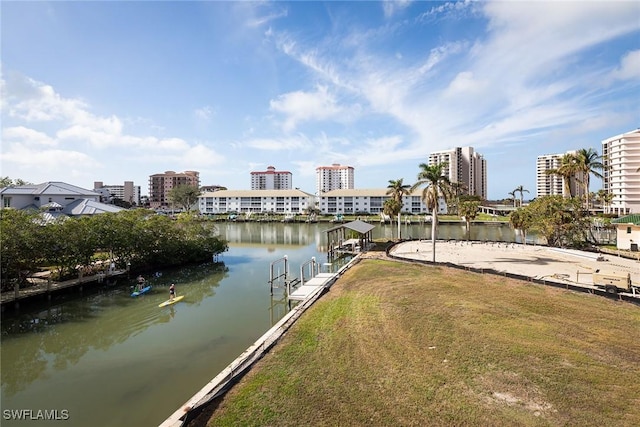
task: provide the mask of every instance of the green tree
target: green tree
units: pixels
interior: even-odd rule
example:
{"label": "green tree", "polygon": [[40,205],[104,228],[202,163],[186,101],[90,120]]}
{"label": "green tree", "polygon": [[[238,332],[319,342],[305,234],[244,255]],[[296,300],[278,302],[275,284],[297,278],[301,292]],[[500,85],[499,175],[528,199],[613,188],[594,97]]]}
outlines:
{"label": "green tree", "polygon": [[565,198],[555,195],[541,197],[534,200],[525,208],[531,213],[532,219],[532,229],[536,231],[546,239],[549,246],[563,247],[567,246],[576,247],[582,247],[588,240],[588,235],[590,224],[589,219],[583,215],[582,202],[579,197]]}
{"label": "green tree", "polygon": [[526,208],[520,208],[510,213],[509,218],[510,223],[513,228],[521,231],[522,235],[522,243],[526,245],[526,238],[528,230],[532,227],[533,223],[533,219],[532,215],[531,210],[525,207]]}
{"label": "green tree", "polygon": [[179,206],[184,212],[191,210],[192,206],[197,202],[199,196],[202,194],[200,189],[195,186],[189,185],[178,185],[170,190],[168,193],[168,197],[170,201]]}
{"label": "green tree", "polygon": [[[384,212],[392,217],[397,215],[398,233],[398,240],[401,236],[401,212],[403,205],[403,196],[408,195],[411,186],[403,183],[403,179],[401,178],[397,180],[389,180],[389,183],[386,194],[391,196],[395,203],[386,206],[391,208]],[[387,205],[386,201],[384,205]]]}
{"label": "green tree", "polygon": [[98,243],[92,218],[88,217],[73,218],[62,216],[44,225],[45,236],[42,240],[42,247],[47,263],[56,267],[59,280],[63,280],[70,277],[74,277],[79,273],[78,269],[91,264]]}
{"label": "green tree", "polygon": [[411,188],[410,193],[418,188],[423,187],[422,194],[422,199],[426,206],[432,212],[432,261],[436,262],[436,242],[438,222],[438,211],[440,198],[444,199],[446,204],[451,197],[451,190],[449,178],[443,174],[448,163],[440,163],[433,165],[429,165],[425,163],[419,165],[420,171],[417,176],[418,180]]}
{"label": "green tree", "polygon": [[466,227],[467,240],[471,239],[470,238],[470,226],[471,222],[478,216],[479,210],[480,202],[476,201],[464,201],[460,203],[459,210],[459,215],[463,217],[465,221]]}
{"label": "green tree", "polygon": [[518,206],[517,205],[516,191],[515,190],[511,192],[508,192],[508,195],[511,196],[508,200],[513,202],[514,207]]}
{"label": "green tree", "polygon": [[0,188],[10,187],[15,186],[19,186],[30,185],[30,183],[21,179],[17,179],[13,180],[9,177],[7,176],[5,177],[1,177],[0,180]]}
{"label": "green tree", "polygon": [[602,158],[593,148],[586,149],[579,149],[576,156],[577,158],[577,168],[583,175],[583,188],[585,196],[585,203],[587,211],[589,210],[589,196],[590,176],[593,175],[597,178],[603,179],[603,175],[599,172],[605,169],[605,165],[601,162]]}
{"label": "green tree", "polygon": [[26,283],[26,279],[33,273],[37,271],[38,266],[42,264],[44,257],[42,246],[45,228],[39,220],[37,213],[11,209],[1,209],[0,214],[0,276],[3,290],[11,289]]}

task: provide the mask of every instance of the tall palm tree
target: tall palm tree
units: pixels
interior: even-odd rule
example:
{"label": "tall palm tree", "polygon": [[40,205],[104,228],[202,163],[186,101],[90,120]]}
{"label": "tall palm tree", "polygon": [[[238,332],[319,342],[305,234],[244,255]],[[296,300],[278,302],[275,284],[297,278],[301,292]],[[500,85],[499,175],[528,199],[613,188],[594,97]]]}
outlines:
{"label": "tall palm tree", "polygon": [[585,201],[587,212],[589,208],[589,196],[590,175],[593,175],[597,178],[603,179],[603,175],[597,171],[605,170],[605,165],[601,162],[602,158],[593,148],[586,149],[582,149],[578,150],[576,157],[577,157],[577,168],[579,172],[582,172],[583,176],[583,186],[585,197]]}
{"label": "tall palm tree", "polygon": [[436,258],[436,242],[438,218],[439,200],[442,196],[446,203],[451,197],[451,193],[450,182],[447,176],[442,174],[448,163],[440,163],[433,165],[429,165],[425,163],[419,165],[420,171],[417,176],[418,180],[411,188],[411,192],[420,187],[424,187],[422,191],[422,199],[426,206],[432,213],[432,250],[433,258],[432,260],[435,264]]}
{"label": "tall palm tree", "polygon": [[576,173],[580,171],[577,154],[567,153],[561,157],[559,167],[554,169],[548,169],[545,173],[549,175],[555,175],[560,176],[563,180],[563,188],[564,186],[563,196],[569,198],[573,197],[571,189],[571,185],[575,178]]}
{"label": "tall palm tree", "polygon": [[460,195],[465,193],[469,190],[468,189],[467,185],[463,182],[451,182],[450,184],[452,192],[452,194],[455,198],[455,205],[456,209],[455,210],[455,214],[459,214],[460,199]]}
{"label": "tall palm tree", "polygon": [[519,206],[522,207],[523,203],[523,193],[525,192],[529,193],[529,190],[527,190],[521,185],[520,185],[515,189],[513,190],[514,196],[515,199],[515,193],[520,193],[520,202]]}
{"label": "tall palm tree", "polygon": [[508,196],[509,195],[512,197],[509,199],[512,199],[514,204],[514,209],[517,205],[516,190],[515,190],[511,192],[508,192]]}
{"label": "tall palm tree", "polygon": [[397,210],[396,215],[397,213],[398,233],[398,239],[400,239],[401,235],[400,229],[401,225],[401,212],[403,205],[403,196],[409,194],[409,190],[411,186],[407,184],[403,184],[403,179],[401,178],[397,180],[389,180],[388,189],[386,193],[388,195],[392,195],[392,199],[396,201],[395,206]]}

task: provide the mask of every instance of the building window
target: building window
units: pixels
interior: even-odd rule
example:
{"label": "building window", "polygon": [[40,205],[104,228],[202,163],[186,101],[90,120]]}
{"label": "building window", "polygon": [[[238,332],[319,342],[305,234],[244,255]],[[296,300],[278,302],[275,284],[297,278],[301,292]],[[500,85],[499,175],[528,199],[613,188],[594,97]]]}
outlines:
{"label": "building window", "polygon": [[4,204],[3,204],[5,208],[7,208],[11,207],[11,197],[5,197],[4,200]]}
{"label": "building window", "polygon": [[630,227],[627,227],[626,233],[629,234],[631,234],[632,230],[633,229],[629,226]]}

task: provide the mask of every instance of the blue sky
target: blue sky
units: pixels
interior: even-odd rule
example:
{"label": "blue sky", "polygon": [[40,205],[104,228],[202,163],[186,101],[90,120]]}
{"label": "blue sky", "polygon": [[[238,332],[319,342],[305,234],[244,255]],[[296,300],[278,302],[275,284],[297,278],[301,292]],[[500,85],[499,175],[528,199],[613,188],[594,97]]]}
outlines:
{"label": "blue sky", "polygon": [[[264,170],[270,165],[293,173],[293,187],[315,193],[315,167],[338,163],[355,167],[356,188],[385,188],[393,178],[415,183],[418,167],[432,151],[471,145],[487,159],[489,198],[500,199],[521,184],[535,197],[535,162],[538,155],[591,147],[601,152],[601,140],[640,127],[640,1],[464,2],[387,1],[383,2],[119,2],[1,2],[2,69],[1,84],[2,130],[1,175],[33,182],[62,181],[91,189],[95,180],[114,185],[133,180],[147,195],[149,175],[166,171],[198,170],[203,185],[223,185],[231,189],[250,189],[250,172]],[[600,180],[592,180],[592,191],[600,187]]]}

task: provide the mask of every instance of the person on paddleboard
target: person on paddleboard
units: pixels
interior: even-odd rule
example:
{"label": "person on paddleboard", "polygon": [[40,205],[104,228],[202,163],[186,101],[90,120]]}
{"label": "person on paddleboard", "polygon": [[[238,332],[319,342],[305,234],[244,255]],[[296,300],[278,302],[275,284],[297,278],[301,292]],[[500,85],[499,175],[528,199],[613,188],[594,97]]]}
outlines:
{"label": "person on paddleboard", "polygon": [[168,299],[173,300],[175,297],[175,284],[172,283],[170,286],[169,290],[170,294],[170,298]]}
{"label": "person on paddleboard", "polygon": [[140,274],[137,278],[137,285],[135,290],[137,291],[141,291],[144,287],[145,281],[144,277],[141,275]]}

